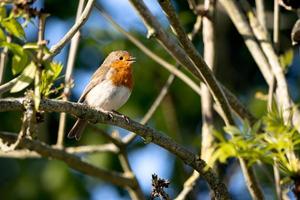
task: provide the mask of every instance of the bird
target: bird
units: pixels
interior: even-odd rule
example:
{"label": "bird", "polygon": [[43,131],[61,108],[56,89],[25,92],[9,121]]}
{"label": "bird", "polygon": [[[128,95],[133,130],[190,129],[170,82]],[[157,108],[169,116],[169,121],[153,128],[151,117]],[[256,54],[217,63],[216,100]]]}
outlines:
{"label": "bird", "polygon": [[[129,52],[122,50],[117,50],[111,52],[104,60],[100,66],[95,72],[92,76],[89,82],[85,88],[78,101],[79,102],[87,105],[98,110],[111,114],[111,112],[114,112],[126,103],[130,96],[132,91],[133,85],[132,65],[135,61],[135,57],[132,57]],[[88,122],[87,120],[77,118],[77,120],[68,134],[67,137],[71,139],[74,138],[77,140],[79,140]]]}

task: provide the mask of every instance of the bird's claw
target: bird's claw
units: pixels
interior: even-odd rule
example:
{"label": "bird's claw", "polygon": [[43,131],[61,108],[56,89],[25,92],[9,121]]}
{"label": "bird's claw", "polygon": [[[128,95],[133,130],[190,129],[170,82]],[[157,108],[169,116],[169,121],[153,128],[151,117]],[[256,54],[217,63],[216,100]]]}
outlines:
{"label": "bird's claw", "polygon": [[127,116],[120,113],[114,110],[111,112],[120,116],[129,124],[130,120],[128,116],[127,118]]}

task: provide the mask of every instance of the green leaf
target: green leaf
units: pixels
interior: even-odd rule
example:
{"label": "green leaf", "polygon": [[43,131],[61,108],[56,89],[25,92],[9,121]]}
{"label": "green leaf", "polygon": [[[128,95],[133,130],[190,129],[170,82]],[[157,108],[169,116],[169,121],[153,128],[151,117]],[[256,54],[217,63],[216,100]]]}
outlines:
{"label": "green leaf", "polygon": [[6,47],[13,52],[12,65],[12,71],[14,75],[15,75],[21,72],[25,67],[28,63],[28,56],[27,54],[22,47],[22,46],[19,45],[14,43],[9,43],[2,41],[4,42],[0,42],[0,47]]}
{"label": "green leaf", "polygon": [[34,79],[37,67],[34,62],[30,62],[30,63],[25,69],[20,76],[19,80],[16,83],[12,88],[10,91],[11,93],[15,93],[20,91],[24,89],[30,85]]}
{"label": "green leaf", "polygon": [[1,5],[0,8],[0,20],[1,20],[7,16],[6,9],[4,5]]}
{"label": "green leaf", "polygon": [[239,135],[241,132],[237,127],[233,126],[228,125],[230,126],[225,126],[224,128],[225,132],[226,132],[231,135],[234,136],[235,135]]}
{"label": "green leaf", "polygon": [[6,41],[6,36],[3,30],[0,28],[0,41]]}
{"label": "green leaf", "polygon": [[32,49],[37,50],[39,47],[37,43],[25,43],[27,44],[23,45],[23,48],[26,49]]}
{"label": "green leaf", "polygon": [[16,19],[12,18],[8,18],[4,20],[1,23],[2,25],[7,31],[8,32],[20,39],[23,40],[25,40],[25,34],[24,30],[20,24]]}
{"label": "green leaf", "polygon": [[55,80],[57,79],[63,68],[63,66],[61,63],[53,62],[46,62],[45,64],[44,62],[45,68],[42,72],[41,87],[41,92],[44,96],[48,96],[52,91],[51,92],[51,87],[52,87]]}

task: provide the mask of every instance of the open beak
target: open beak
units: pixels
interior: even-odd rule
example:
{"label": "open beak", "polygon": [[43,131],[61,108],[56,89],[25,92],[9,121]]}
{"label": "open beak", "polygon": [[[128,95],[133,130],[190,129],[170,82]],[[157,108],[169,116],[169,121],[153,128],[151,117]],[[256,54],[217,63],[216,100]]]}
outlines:
{"label": "open beak", "polygon": [[130,61],[128,62],[132,63],[136,62],[136,58],[131,56],[130,57],[127,61]]}

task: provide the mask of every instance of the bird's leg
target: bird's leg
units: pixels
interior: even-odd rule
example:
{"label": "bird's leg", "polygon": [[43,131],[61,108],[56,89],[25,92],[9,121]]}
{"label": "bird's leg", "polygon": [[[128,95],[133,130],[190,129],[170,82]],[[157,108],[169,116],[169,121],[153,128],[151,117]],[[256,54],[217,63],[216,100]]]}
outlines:
{"label": "bird's leg", "polygon": [[126,116],[114,110],[112,110],[112,113],[114,113],[120,116],[129,124],[129,118]]}
{"label": "bird's leg", "polygon": [[114,112],[106,110],[100,108],[96,108],[96,110],[97,110],[108,115],[109,119],[113,119],[113,116]]}

